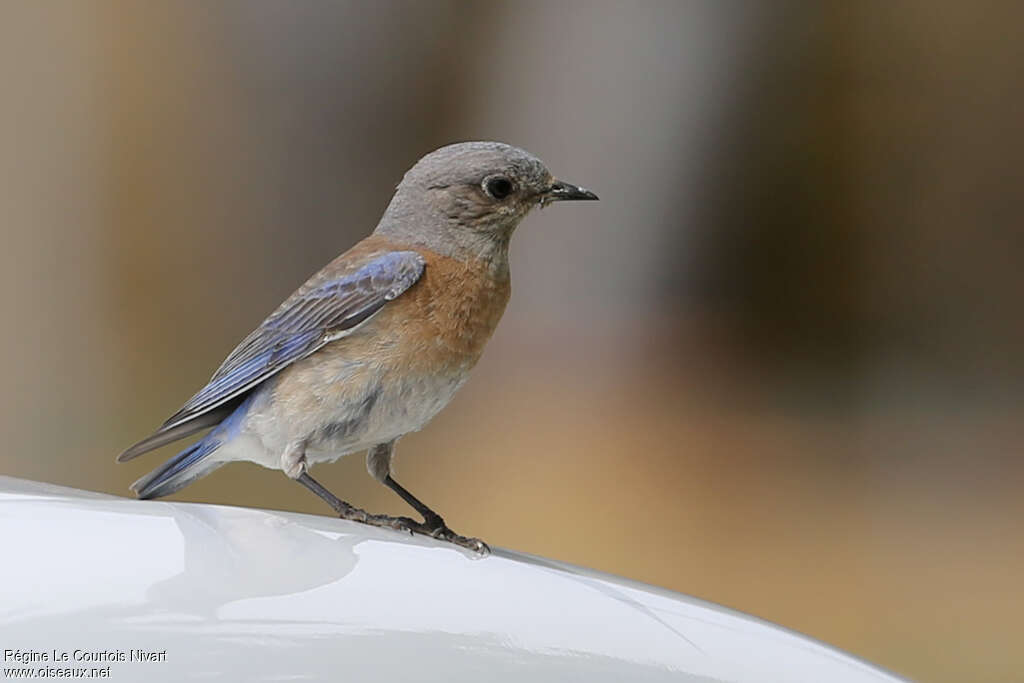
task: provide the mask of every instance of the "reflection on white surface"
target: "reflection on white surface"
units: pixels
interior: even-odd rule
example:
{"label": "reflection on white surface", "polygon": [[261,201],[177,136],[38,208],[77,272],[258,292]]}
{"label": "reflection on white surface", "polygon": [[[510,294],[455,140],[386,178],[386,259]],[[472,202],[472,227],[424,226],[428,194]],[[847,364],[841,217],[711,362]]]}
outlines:
{"label": "reflection on white surface", "polygon": [[[425,548],[371,540],[360,547],[358,563],[344,581],[332,582],[300,594],[271,598],[258,598],[237,602],[220,612],[224,619],[248,620],[271,614],[283,622],[315,621],[338,632],[370,631],[383,622],[399,631],[483,635],[505,641],[509,646],[534,652],[566,652],[585,653],[659,665],[682,671],[705,656],[673,630],[623,600],[610,600],[576,577],[543,569],[499,556],[475,563],[445,548]],[[429,564],[422,561],[425,553],[429,554]]]}
{"label": "reflection on white surface", "polygon": [[[60,500],[45,504],[38,501],[14,501],[0,497],[0,532],[8,559],[3,566],[3,589],[0,618],[16,617],[29,618],[47,614],[81,610],[94,606],[124,603],[143,603],[153,582],[182,572],[184,542],[172,517],[93,510],[87,515],[79,515]],[[131,561],[118,561],[130,553]],[[117,535],[107,532],[117,529]]]}
{"label": "reflection on white surface", "polygon": [[112,680],[195,680],[225,675],[234,680],[552,680],[815,681],[883,681],[896,679],[825,646],[760,621],[682,596],[503,550],[483,560],[444,544],[327,518],[205,505],[143,502],[92,496],[0,478],[0,532],[7,548],[0,593],[0,632],[5,648],[147,648],[168,651],[167,663],[113,663]]}

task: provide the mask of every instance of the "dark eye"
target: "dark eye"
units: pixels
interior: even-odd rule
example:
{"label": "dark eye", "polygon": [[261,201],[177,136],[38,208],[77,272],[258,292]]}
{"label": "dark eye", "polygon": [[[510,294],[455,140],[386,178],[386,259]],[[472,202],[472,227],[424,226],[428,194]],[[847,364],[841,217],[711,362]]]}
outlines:
{"label": "dark eye", "polygon": [[495,176],[485,180],[484,185],[485,192],[494,199],[501,200],[509,196],[514,191],[514,186],[511,180],[503,176]]}

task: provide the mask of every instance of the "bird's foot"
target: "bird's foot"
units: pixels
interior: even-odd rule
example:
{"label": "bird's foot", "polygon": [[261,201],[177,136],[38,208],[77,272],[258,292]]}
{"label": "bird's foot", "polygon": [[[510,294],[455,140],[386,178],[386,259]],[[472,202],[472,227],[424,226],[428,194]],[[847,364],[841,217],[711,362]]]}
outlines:
{"label": "bird's foot", "polygon": [[452,531],[440,516],[434,513],[425,516],[425,522],[419,528],[420,533],[469,549],[483,556],[490,555],[490,547],[480,539],[462,536]]}
{"label": "bird's foot", "polygon": [[411,534],[420,526],[416,521],[406,517],[402,517],[367,513],[366,511],[344,503],[343,507],[338,511],[340,518],[383,528],[387,528]]}
{"label": "bird's foot", "polygon": [[387,528],[411,534],[417,533],[448,542],[470,550],[484,556],[489,555],[491,551],[488,545],[480,539],[462,536],[454,532],[446,525],[441,517],[436,515],[427,518],[423,524],[407,517],[378,514],[370,514],[363,510],[346,504],[338,511],[341,518],[383,528]]}
{"label": "bird's foot", "polygon": [[366,523],[376,526],[391,529],[412,535],[419,525],[415,520],[407,517],[383,515],[369,515]]}
{"label": "bird's foot", "polygon": [[484,557],[491,553],[489,546],[481,539],[463,536],[454,532],[446,526],[445,526],[430,533],[429,535],[437,539],[446,541],[453,544],[473,551]]}

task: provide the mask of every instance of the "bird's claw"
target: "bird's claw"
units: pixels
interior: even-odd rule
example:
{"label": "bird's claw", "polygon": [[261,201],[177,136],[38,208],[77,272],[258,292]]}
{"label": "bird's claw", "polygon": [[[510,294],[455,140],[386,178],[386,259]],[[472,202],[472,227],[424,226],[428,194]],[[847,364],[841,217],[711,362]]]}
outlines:
{"label": "bird's claw", "polygon": [[347,505],[338,512],[340,518],[383,528],[387,528],[411,534],[421,526],[417,522],[407,517],[400,517],[370,514],[363,510]]}
{"label": "bird's claw", "polygon": [[372,515],[368,521],[369,523],[409,534],[411,536],[419,525],[413,520],[407,517],[394,517],[386,515]]}
{"label": "bird's claw", "polygon": [[462,536],[452,531],[438,514],[427,515],[423,524],[416,524],[411,528],[414,532],[468,549],[482,556],[490,555],[490,549],[485,542],[479,539]]}
{"label": "bird's claw", "polygon": [[398,517],[391,520],[390,527],[395,530],[407,533],[411,536],[414,534],[416,524],[412,519],[404,517]]}
{"label": "bird's claw", "polygon": [[383,528],[387,528],[412,535],[417,533],[457,545],[477,553],[482,556],[487,556],[491,552],[489,546],[480,539],[461,536],[449,529],[440,516],[435,515],[426,519],[424,523],[419,523],[408,517],[369,514],[363,510],[348,506],[338,514],[342,518]]}
{"label": "bird's claw", "polygon": [[462,536],[454,532],[446,526],[442,527],[431,532],[430,534],[434,539],[442,540],[467,549],[477,553],[483,557],[489,555],[491,551],[488,545],[480,539],[476,538]]}

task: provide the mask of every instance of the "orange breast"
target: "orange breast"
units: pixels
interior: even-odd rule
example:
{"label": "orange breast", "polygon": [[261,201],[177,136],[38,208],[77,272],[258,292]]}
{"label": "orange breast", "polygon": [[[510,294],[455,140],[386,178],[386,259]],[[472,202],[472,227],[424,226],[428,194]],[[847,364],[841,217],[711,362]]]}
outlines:
{"label": "orange breast", "polygon": [[485,261],[463,262],[425,250],[419,250],[427,262],[422,278],[395,302],[395,313],[404,316],[405,338],[416,348],[410,359],[414,365],[427,365],[431,371],[439,366],[461,366],[467,369],[477,361],[500,320],[510,295],[510,285],[507,269],[496,275]]}
{"label": "orange breast", "polygon": [[370,235],[322,271],[332,278],[350,272],[370,259],[388,251],[413,249],[423,256],[426,266],[420,280],[394,301],[387,304],[371,323],[363,340],[353,337],[338,345],[337,350],[359,353],[356,348],[364,347],[367,353],[379,353],[409,370],[411,364],[432,373],[431,365],[473,366],[501,318],[510,295],[510,282],[506,263],[499,267],[484,258],[465,261],[445,256],[424,248],[399,244],[378,235]]}

